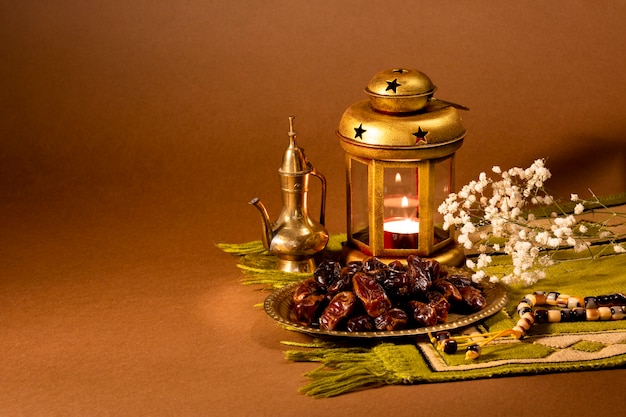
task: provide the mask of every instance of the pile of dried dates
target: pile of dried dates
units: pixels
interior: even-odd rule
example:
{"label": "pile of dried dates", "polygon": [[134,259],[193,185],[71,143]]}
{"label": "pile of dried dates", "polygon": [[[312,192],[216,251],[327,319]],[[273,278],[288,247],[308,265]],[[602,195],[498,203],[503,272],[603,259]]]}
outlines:
{"label": "pile of dried dates", "polygon": [[449,311],[465,314],[482,310],[487,304],[482,287],[472,281],[470,277],[461,273],[447,273],[436,260],[411,255],[407,259],[406,265],[397,260],[387,264],[375,257],[369,257],[362,261],[352,262],[344,266],[334,261],[326,261],[317,267],[312,277],[305,280],[297,286],[293,295],[292,319],[301,325],[324,330],[356,332],[377,331],[389,331],[432,326],[447,322]]}

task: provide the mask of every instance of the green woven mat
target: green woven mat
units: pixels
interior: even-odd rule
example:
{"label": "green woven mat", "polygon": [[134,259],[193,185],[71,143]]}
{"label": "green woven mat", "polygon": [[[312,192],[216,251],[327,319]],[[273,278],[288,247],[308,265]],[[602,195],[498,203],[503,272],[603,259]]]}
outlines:
{"label": "green woven mat", "polygon": [[[425,337],[407,338],[392,341],[313,339],[308,343],[281,342],[291,347],[285,353],[286,360],[319,363],[317,368],[305,374],[309,382],[298,391],[314,397],[331,397],[352,391],[392,384],[411,384],[453,381],[512,375],[534,374],[619,367],[626,365],[626,320],[621,321],[535,324],[523,340],[504,339],[484,347],[479,360],[467,361],[463,354],[447,355],[438,352]],[[509,329],[515,324],[515,309],[522,296],[535,290],[556,291],[574,296],[599,295],[626,291],[626,254],[605,256],[594,259],[577,259],[573,251],[562,251],[559,261],[547,270],[547,278],[531,287],[507,287],[509,300],[505,308],[493,316],[458,332],[482,332]],[[238,257],[237,265],[243,272],[242,284],[261,285],[267,288],[279,288],[290,283],[300,281],[311,274],[290,274],[274,270],[276,259],[265,251],[260,241],[241,244],[217,244],[221,249]],[[336,258],[346,238],[345,234],[334,234],[318,262],[326,258]],[[502,255],[492,263],[492,268],[509,268],[508,259]]]}

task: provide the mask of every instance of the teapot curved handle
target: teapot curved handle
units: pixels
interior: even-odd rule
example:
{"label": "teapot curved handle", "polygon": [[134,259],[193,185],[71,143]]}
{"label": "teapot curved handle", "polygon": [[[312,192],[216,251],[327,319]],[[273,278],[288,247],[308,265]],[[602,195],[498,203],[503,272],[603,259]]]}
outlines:
{"label": "teapot curved handle", "polygon": [[312,167],[310,174],[314,176],[319,178],[321,182],[321,199],[320,210],[319,223],[325,226],[325,217],[326,195],[326,179],[324,175],[318,172]]}

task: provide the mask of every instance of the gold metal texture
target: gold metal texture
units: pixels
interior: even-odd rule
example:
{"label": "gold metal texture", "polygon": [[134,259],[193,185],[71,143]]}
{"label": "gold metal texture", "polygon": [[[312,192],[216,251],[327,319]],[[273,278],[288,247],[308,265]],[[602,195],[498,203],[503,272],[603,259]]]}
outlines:
{"label": "gold metal texture", "polygon": [[281,166],[279,169],[279,175],[301,175],[311,171],[312,168],[310,164],[307,160],[303,149],[297,145],[295,140],[296,136],[296,132],[293,129],[293,124],[294,116],[289,116],[290,130],[288,133],[290,140],[289,146],[284,152]]}
{"label": "gold metal texture", "polygon": [[373,108],[368,100],[362,100],[352,105],[345,110],[340,120],[337,132],[344,150],[355,155],[371,159],[394,160],[398,159],[409,160],[416,160],[437,158],[452,154],[461,144],[466,132],[457,108],[437,100],[432,102],[420,112],[399,114],[390,114],[378,112]]}
{"label": "gold metal texture", "polygon": [[[284,152],[282,164],[278,171],[280,180],[283,206],[277,220],[272,223],[265,207],[257,197],[249,202],[260,211],[263,229],[263,243],[265,248],[278,258],[276,269],[288,272],[313,272],[315,267],[313,259],[314,255],[323,250],[329,239],[329,235],[324,225],[325,217],[326,185],[326,178],[314,168],[306,158],[303,149],[296,144],[296,134],[293,129],[293,117],[290,117],[289,146]],[[319,220],[314,219],[309,215],[307,207],[309,182],[311,176],[317,177],[321,182],[321,199]]]}
{"label": "gold metal texture", "polygon": [[426,106],[436,89],[436,87],[427,75],[417,70],[398,68],[381,71],[372,78],[365,89],[365,91],[370,97],[373,107],[382,112],[412,112],[420,110]]}
{"label": "gold metal texture", "polygon": [[[431,254],[426,256],[439,262],[440,264],[451,267],[460,267],[465,265],[466,258],[464,249],[454,242],[445,242],[445,246]],[[343,263],[347,264],[351,262],[362,261],[371,256],[363,252],[372,248],[356,240],[351,239],[349,243],[345,245],[342,250],[341,257]],[[400,250],[396,251],[390,250],[386,250],[384,255],[375,256],[387,264],[393,261],[399,261],[406,265],[408,255],[402,255],[394,256],[393,253],[398,252],[407,252],[415,254],[416,250]]]}

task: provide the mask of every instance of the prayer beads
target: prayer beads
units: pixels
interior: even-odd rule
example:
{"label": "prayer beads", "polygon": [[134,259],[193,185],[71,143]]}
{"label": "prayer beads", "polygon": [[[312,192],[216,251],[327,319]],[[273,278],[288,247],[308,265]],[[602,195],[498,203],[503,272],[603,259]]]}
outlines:
{"label": "prayer beads", "polygon": [[[549,292],[537,291],[523,297],[517,307],[517,313],[520,318],[513,328],[516,338],[523,338],[534,323],[550,323],[563,322],[620,320],[626,318],[626,297],[623,293],[595,296],[590,296],[582,298],[556,292]],[[557,307],[561,310],[555,310],[541,307],[542,306]]]}
{"label": "prayer beads", "polygon": [[433,336],[429,334],[431,342],[442,352],[450,354],[455,353],[458,348],[466,347],[465,358],[474,360],[480,357],[481,347],[500,337],[511,336],[517,339],[522,339],[535,323],[547,323],[621,320],[626,318],[626,296],[623,292],[597,296],[580,297],[554,292],[535,291],[534,293],[525,295],[518,304],[516,309],[519,319],[512,329],[497,332],[454,337],[447,331],[438,332]]}

